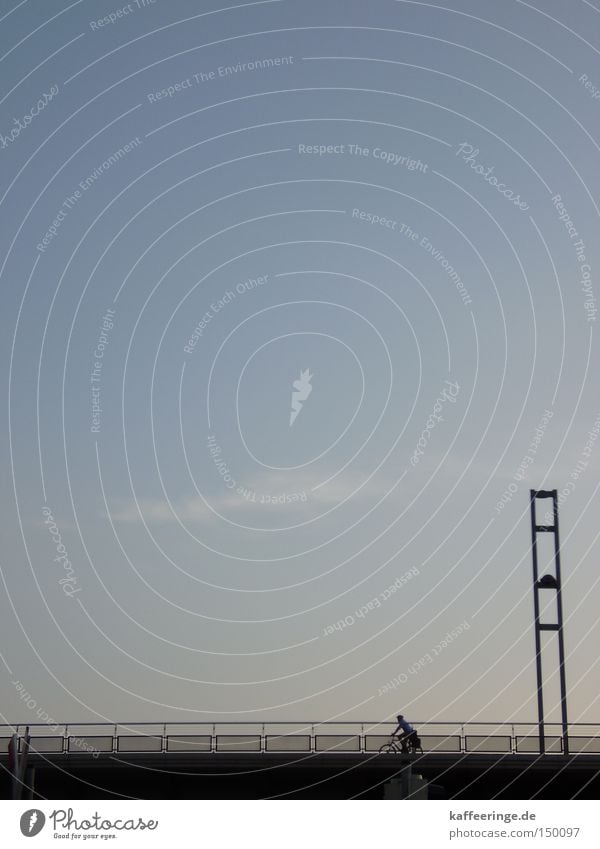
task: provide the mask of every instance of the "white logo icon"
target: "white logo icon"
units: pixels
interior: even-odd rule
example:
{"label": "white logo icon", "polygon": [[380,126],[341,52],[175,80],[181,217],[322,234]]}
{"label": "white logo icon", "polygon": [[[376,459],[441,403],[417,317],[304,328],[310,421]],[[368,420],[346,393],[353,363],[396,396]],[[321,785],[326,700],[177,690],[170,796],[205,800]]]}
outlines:
{"label": "white logo icon", "polygon": [[293,381],[292,385],[295,391],[292,392],[291,409],[289,425],[291,427],[303,406],[303,402],[308,398],[313,388],[310,383],[313,376],[310,374],[309,369],[300,372],[300,379]]}

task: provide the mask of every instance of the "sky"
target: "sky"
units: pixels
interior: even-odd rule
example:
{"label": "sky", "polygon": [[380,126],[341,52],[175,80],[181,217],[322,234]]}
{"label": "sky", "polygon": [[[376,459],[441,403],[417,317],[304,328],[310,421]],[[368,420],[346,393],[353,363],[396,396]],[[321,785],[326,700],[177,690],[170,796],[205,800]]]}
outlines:
{"label": "sky", "polygon": [[[597,337],[600,102],[599,10],[586,0],[522,2],[450,0],[443,5],[399,0],[270,0],[222,6],[216,2],[0,0],[0,239],[2,427],[0,664],[4,723],[138,721],[386,721],[400,711],[417,722],[533,722],[537,719],[529,489],[558,489],[569,720],[598,723],[598,491],[600,414]],[[555,636],[550,634],[543,653],[547,720],[559,720]],[[540,543],[541,571],[554,573],[549,534]],[[553,621],[556,593],[544,591],[542,620]]]}

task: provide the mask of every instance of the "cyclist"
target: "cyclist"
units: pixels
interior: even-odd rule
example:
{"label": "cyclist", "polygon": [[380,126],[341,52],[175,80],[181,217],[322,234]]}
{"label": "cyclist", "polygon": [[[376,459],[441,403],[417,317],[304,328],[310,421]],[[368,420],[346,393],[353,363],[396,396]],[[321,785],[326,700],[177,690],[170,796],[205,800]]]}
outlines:
{"label": "cyclist", "polygon": [[[415,734],[414,728],[405,720],[403,715],[397,715],[398,726],[394,731],[392,736],[397,736],[403,753],[409,753],[409,744],[411,736]],[[403,733],[399,734],[400,730]]]}

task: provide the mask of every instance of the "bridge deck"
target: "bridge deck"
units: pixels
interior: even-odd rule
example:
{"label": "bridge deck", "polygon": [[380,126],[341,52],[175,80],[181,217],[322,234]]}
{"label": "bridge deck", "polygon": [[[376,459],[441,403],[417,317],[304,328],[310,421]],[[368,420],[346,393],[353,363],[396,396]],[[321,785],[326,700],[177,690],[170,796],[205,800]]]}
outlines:
{"label": "bridge deck", "polygon": [[[364,753],[329,752],[305,754],[164,752],[156,753],[138,753],[61,754],[30,754],[29,766],[35,767],[35,798],[64,799],[140,798],[144,799],[303,798],[318,799],[383,798],[383,787],[390,779],[397,778],[408,765],[441,791],[441,798],[484,799],[540,799],[597,798],[600,791],[600,755],[536,755],[469,753],[429,753],[408,756]],[[8,798],[7,756],[0,757],[0,770],[5,776],[4,794]]]}
{"label": "bridge deck", "polygon": [[[600,725],[569,725],[568,754],[564,754],[565,740],[556,726],[547,725],[545,738],[546,752],[540,755],[537,725],[530,724],[496,723],[415,723],[423,743],[424,754],[378,754],[379,747],[391,739],[392,723],[346,722],[262,723],[219,722],[211,723],[89,723],[61,725],[29,725],[30,745],[28,766],[35,767],[35,787],[38,798],[61,799],[130,798],[255,798],[383,798],[383,785],[409,765],[433,785],[441,785],[448,798],[480,799],[597,798],[600,794]],[[20,752],[24,751],[26,726],[0,726],[0,770],[7,784],[8,748],[12,733],[18,734]]]}

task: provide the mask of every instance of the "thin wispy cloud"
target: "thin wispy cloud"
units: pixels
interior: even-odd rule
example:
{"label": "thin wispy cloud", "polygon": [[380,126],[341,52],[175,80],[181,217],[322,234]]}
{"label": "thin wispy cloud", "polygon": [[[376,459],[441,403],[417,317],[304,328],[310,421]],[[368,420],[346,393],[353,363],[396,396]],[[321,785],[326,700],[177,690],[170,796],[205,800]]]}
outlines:
{"label": "thin wispy cloud", "polygon": [[[116,499],[110,507],[111,517],[115,522],[130,524],[141,523],[142,519],[157,524],[174,524],[179,521],[213,523],[220,513],[229,517],[243,513],[248,514],[254,504],[233,490],[218,494],[207,495],[204,499],[198,494],[189,495],[175,499],[142,497],[136,501],[133,497]],[[250,484],[244,487],[246,491],[256,492],[258,496],[265,493],[304,493],[307,498],[293,502],[293,509],[308,513],[316,505],[327,508],[340,503],[345,499],[364,502],[378,500],[390,490],[393,482],[382,478],[363,483],[364,477],[349,473],[339,476],[325,486],[316,488],[321,480],[309,472],[300,472],[285,478],[270,472],[250,480]],[[261,503],[261,509],[281,510],[281,506],[276,503]]]}

